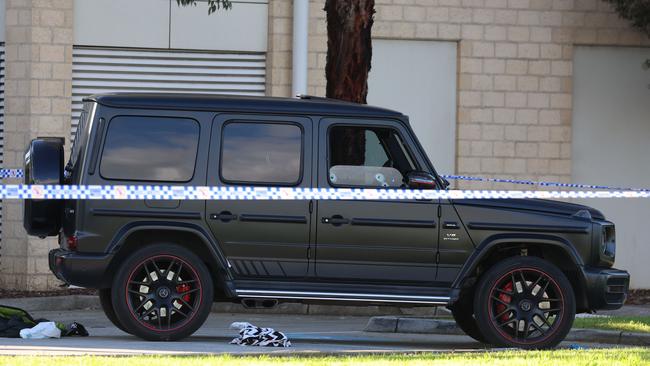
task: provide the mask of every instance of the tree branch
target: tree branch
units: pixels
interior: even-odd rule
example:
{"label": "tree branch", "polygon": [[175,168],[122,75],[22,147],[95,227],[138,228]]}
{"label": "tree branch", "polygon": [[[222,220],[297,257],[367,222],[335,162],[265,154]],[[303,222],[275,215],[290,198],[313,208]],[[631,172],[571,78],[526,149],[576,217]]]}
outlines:
{"label": "tree branch", "polygon": [[613,5],[615,9],[621,17],[630,21],[633,26],[650,37],[650,1],[646,0],[604,0]]}
{"label": "tree branch", "polygon": [[[222,8],[225,10],[230,10],[232,7],[232,2],[229,0],[207,0],[208,8],[208,14],[211,14]],[[176,0],[179,6],[186,6],[190,5],[197,6],[197,0]]]}

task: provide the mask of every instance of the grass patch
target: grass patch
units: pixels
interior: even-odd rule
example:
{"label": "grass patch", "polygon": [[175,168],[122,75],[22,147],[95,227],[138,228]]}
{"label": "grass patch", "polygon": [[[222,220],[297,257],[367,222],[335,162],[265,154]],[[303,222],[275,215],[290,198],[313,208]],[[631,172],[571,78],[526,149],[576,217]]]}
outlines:
{"label": "grass patch", "polygon": [[650,333],[650,316],[614,316],[612,317],[576,318],[573,327],[576,328],[585,328],[622,331],[644,333]]}
{"label": "grass patch", "polygon": [[619,349],[557,350],[549,351],[516,351],[461,353],[436,353],[409,355],[382,355],[339,357],[327,356],[294,356],[290,357],[246,356],[138,356],[129,357],[86,356],[56,357],[28,356],[0,357],[0,365],[25,366],[45,365],[52,366],[102,365],[113,366],[140,366],[163,365],[186,366],[221,365],[245,366],[254,365],[280,365],[284,366],[303,365],[313,366],[328,365],[344,366],[361,365],[383,365],[390,366],[405,365],[409,366],[432,365],[492,365],[515,366],[546,365],[570,366],[597,365],[615,366],[622,365],[650,365],[650,349],[639,348]]}

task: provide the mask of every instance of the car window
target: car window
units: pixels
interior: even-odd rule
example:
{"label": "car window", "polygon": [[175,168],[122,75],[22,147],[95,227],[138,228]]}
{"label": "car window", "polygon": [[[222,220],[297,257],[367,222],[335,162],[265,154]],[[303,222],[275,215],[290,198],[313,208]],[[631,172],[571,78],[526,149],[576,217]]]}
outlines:
{"label": "car window", "polygon": [[197,154],[200,128],[198,122],[192,119],[180,118],[129,116],[120,116],[112,119],[109,124],[101,159],[100,168],[100,173],[105,179],[147,181],[186,182],[193,178]]}
{"label": "car window", "polygon": [[301,180],[302,148],[302,129],[295,124],[281,123],[232,122],[225,125],[222,132],[221,164],[220,171],[222,180],[227,183],[285,185],[297,185]]}
{"label": "car window", "polygon": [[75,166],[79,158],[87,143],[89,135],[91,113],[95,105],[95,102],[84,102],[75,133],[72,140],[71,153],[69,161],[71,167]]}
{"label": "car window", "polygon": [[329,132],[329,179],[331,184],[335,186],[382,187],[402,187],[404,183],[404,177],[409,171],[417,170],[414,161],[396,130],[391,128],[379,127],[345,126],[333,126]]}

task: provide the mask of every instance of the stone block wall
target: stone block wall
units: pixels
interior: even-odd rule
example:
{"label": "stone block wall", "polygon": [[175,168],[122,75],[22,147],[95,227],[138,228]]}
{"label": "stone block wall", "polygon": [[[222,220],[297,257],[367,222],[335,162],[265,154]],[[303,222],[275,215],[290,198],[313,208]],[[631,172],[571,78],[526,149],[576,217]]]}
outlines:
{"label": "stone block wall", "polygon": [[[4,148],[4,168],[22,168],[25,148],[30,140],[39,136],[49,136],[68,137],[70,133],[73,25],[73,0],[6,0],[6,56]],[[3,218],[2,247],[0,254],[0,288],[11,288],[37,290],[55,288],[58,282],[48,269],[47,252],[57,244],[54,238],[43,240],[27,236],[22,225],[23,204],[19,201],[3,201]]]}

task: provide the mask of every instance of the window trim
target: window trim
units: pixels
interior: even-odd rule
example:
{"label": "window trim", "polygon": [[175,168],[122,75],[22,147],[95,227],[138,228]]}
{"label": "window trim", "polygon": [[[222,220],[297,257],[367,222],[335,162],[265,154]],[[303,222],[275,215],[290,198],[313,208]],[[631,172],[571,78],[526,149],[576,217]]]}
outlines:
{"label": "window trim", "polygon": [[[171,116],[139,115],[116,115],[111,117],[106,126],[103,133],[101,150],[99,156],[98,166],[99,175],[103,180],[110,181],[137,182],[149,182],[172,183],[189,183],[196,177],[196,166],[197,166],[201,140],[201,133],[202,127],[200,122],[196,119],[191,117]],[[124,117],[147,118],[172,119],[180,119],[193,121],[198,126],[198,130],[196,146],[196,151],[194,157],[194,162],[191,176],[186,180],[176,180],[136,179],[127,179],[106,177],[102,171],[102,163],[106,146],[108,140],[107,137],[114,119]]]}
{"label": "window trim", "polygon": [[416,165],[414,171],[420,170],[421,168],[419,163],[408,144],[404,142],[406,141],[399,128],[390,125],[382,124],[357,124],[350,122],[337,122],[329,125],[326,130],[326,160],[325,173],[327,181],[330,187],[337,188],[351,188],[374,189],[383,189],[390,190],[407,189],[409,188],[397,187],[381,187],[361,185],[357,185],[335,184],[331,182],[329,173],[330,167],[330,160],[331,154],[330,143],[331,129],[335,127],[355,127],[367,129],[378,128],[383,128],[388,129],[394,132],[398,135],[405,147],[411,161]]}
{"label": "window trim", "polygon": [[[218,176],[220,181],[225,184],[242,186],[268,186],[291,187],[296,187],[303,183],[304,175],[305,141],[305,130],[301,123],[290,121],[256,120],[232,119],[224,122],[220,129],[220,141],[218,167]],[[295,126],[299,128],[301,141],[300,146],[300,163],[298,179],[294,182],[286,182],[282,183],[278,182],[256,181],[248,181],[230,180],[225,178],[222,173],[223,164],[224,134],[225,128],[230,124],[236,124],[234,123],[247,124],[270,124]]]}

